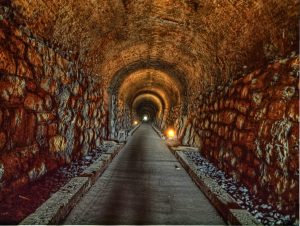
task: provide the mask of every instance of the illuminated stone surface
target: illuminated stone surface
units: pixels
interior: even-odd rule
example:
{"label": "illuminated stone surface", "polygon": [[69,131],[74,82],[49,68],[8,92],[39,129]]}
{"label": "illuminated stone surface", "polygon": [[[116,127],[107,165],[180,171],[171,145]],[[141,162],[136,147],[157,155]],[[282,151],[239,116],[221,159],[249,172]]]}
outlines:
{"label": "illuminated stone surface", "polygon": [[299,36],[298,32],[299,0],[210,1],[185,0],[181,1],[171,0],[75,1],[62,0],[56,1],[38,1],[12,0],[0,2],[0,183],[3,192],[22,186],[44,174],[86,154],[106,139],[125,140],[134,120],[141,121],[145,114],[164,132],[168,128],[175,128],[178,139],[172,143],[199,147],[202,154],[222,170],[246,185],[253,194],[259,195],[283,212],[293,214],[298,213],[299,111]]}

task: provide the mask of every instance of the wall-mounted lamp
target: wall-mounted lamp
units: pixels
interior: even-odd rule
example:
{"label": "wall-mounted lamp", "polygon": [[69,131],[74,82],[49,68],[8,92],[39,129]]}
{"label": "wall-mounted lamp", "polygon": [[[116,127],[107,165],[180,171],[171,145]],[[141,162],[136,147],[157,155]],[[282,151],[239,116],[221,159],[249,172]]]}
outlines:
{"label": "wall-mounted lamp", "polygon": [[136,120],[134,120],[133,125],[137,125],[138,123],[138,121]]}
{"label": "wall-mounted lamp", "polygon": [[166,132],[167,137],[170,139],[176,138],[175,137],[176,133],[175,133],[174,129],[168,129]]}

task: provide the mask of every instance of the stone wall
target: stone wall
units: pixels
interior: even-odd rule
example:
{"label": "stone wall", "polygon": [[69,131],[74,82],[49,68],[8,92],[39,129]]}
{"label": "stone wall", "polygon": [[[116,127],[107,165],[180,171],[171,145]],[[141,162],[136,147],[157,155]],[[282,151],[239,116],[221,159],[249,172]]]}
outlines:
{"label": "stone wall", "polygon": [[182,144],[198,146],[203,155],[213,162],[222,170],[247,186],[253,194],[261,195],[281,211],[298,214],[298,199],[299,171],[298,167],[299,157],[298,149],[299,145],[298,135],[299,117],[299,58],[291,57],[276,62],[263,69],[255,71],[235,81],[231,85],[217,87],[213,92],[209,92],[198,97],[193,103],[190,110],[191,114],[189,118],[183,118],[177,121],[178,134],[181,134]]}
{"label": "stone wall", "polygon": [[0,18],[0,25],[0,157],[0,190],[9,186],[18,187],[36,179],[47,172],[69,162],[73,159],[85,154],[94,147],[100,144],[102,139],[107,137],[107,98],[97,78],[90,75],[80,68],[81,63],[73,53],[60,51],[35,37],[24,29],[19,29],[6,19]]}
{"label": "stone wall", "polygon": [[122,105],[118,107],[118,109],[116,113],[117,117],[116,123],[114,127],[115,127],[116,135],[117,140],[121,141],[125,141],[127,137],[129,132],[133,127],[133,118],[131,112],[127,106],[123,104]]}
{"label": "stone wall", "polygon": [[125,141],[129,132],[133,127],[132,122],[133,124],[133,118],[131,112],[125,104],[121,101],[116,99],[116,95],[112,94],[110,98],[110,102],[109,121],[109,138],[113,140],[117,140],[122,142]]}

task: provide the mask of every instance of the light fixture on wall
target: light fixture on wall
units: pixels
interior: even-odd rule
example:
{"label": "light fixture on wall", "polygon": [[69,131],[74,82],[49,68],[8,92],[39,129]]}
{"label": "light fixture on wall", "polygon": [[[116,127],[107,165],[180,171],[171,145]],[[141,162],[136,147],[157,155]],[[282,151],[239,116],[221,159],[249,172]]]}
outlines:
{"label": "light fixture on wall", "polygon": [[174,129],[170,129],[172,128],[168,129],[166,132],[166,136],[167,134],[168,139],[174,139],[176,134]]}
{"label": "light fixture on wall", "polygon": [[133,125],[137,125],[138,123],[138,121],[136,120],[134,120]]}

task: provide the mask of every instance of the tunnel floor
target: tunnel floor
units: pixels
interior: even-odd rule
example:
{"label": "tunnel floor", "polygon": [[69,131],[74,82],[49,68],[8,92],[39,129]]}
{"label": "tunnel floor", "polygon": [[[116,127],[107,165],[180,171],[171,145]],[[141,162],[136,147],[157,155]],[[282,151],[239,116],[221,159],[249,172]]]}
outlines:
{"label": "tunnel floor", "polygon": [[220,216],[215,209],[192,181],[188,175],[168,149],[164,141],[156,133],[150,124],[143,123],[128,141],[124,148],[94,185],[71,212],[63,223],[66,224],[172,224],[225,224]]}

